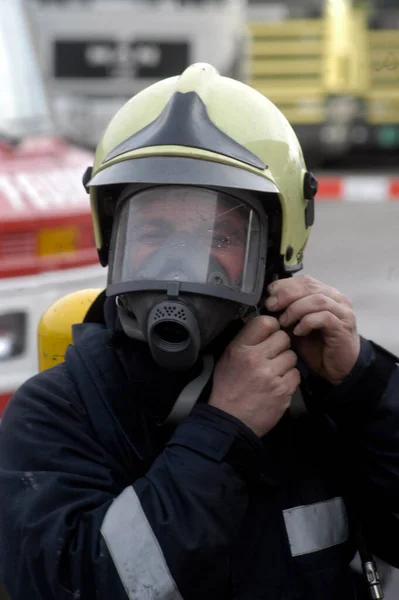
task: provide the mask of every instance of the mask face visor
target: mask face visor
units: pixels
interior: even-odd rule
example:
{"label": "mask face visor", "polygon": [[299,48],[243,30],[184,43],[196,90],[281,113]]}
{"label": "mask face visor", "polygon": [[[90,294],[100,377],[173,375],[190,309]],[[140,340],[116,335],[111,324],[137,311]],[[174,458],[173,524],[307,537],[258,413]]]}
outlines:
{"label": "mask face visor", "polygon": [[254,296],[260,296],[266,259],[267,219],[256,202],[252,203],[218,190],[186,186],[165,186],[145,189],[120,200],[115,218],[111,247],[108,294],[151,289],[167,290],[169,282],[179,282],[179,290],[213,295],[240,301],[247,296],[248,304],[253,303]]}

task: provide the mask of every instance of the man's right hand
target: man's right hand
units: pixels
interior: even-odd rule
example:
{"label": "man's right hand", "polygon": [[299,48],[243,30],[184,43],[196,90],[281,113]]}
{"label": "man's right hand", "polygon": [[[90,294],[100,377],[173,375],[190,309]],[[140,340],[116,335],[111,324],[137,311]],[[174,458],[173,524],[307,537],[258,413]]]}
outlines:
{"label": "man's right hand", "polygon": [[289,407],[292,397],[300,382],[300,374],[296,368],[297,356],[290,348],[291,344],[289,336],[281,330],[277,318],[266,316],[258,316],[249,321],[227,347],[216,365],[209,404],[239,419],[261,437],[270,431],[278,422]]}

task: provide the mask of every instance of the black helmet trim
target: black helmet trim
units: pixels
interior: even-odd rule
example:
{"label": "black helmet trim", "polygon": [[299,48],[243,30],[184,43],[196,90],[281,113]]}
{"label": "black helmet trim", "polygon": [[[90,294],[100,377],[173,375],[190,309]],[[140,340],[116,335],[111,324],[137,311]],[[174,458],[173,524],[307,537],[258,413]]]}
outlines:
{"label": "black helmet trim", "polygon": [[161,114],[152,122],[122,142],[105,157],[103,164],[124,153],[146,147],[175,145],[196,148],[224,155],[238,160],[249,165],[263,170],[267,167],[260,158],[219,129],[210,119],[205,104],[196,92],[175,92]]}
{"label": "black helmet trim", "polygon": [[153,185],[162,184],[166,185],[173,184],[207,186],[215,186],[278,194],[279,190],[274,183],[262,176],[234,166],[199,159],[174,156],[157,156],[155,157],[147,157],[125,160],[114,164],[98,172],[87,185],[91,187],[133,183]]}

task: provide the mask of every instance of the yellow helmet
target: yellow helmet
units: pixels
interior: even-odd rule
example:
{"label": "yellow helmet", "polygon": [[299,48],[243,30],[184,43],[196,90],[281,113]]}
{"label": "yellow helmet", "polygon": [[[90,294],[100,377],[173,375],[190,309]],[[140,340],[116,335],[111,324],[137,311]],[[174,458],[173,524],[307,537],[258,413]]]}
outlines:
{"label": "yellow helmet", "polygon": [[163,80],[138,93],[121,108],[110,122],[97,148],[93,167],[86,171],[83,182],[90,195],[96,243],[102,265],[107,265],[114,212],[117,198],[126,184],[161,185],[184,185],[217,187],[252,191],[257,194],[267,212],[276,210],[280,214],[279,229],[279,274],[301,270],[303,253],[314,218],[314,197],[317,191],[317,180],[307,171],[299,141],[288,121],[277,107],[264,96],[243,83],[220,75],[211,65],[199,63],[188,67],[181,75]]}

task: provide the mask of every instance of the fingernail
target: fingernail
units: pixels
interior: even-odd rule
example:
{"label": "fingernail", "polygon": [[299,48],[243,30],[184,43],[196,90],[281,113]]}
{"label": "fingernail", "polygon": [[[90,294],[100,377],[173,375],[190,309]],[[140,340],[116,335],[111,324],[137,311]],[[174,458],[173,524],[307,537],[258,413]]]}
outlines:
{"label": "fingernail", "polygon": [[266,304],[266,306],[271,309],[275,307],[277,305],[278,301],[277,297],[275,296],[271,296],[267,299]]}

